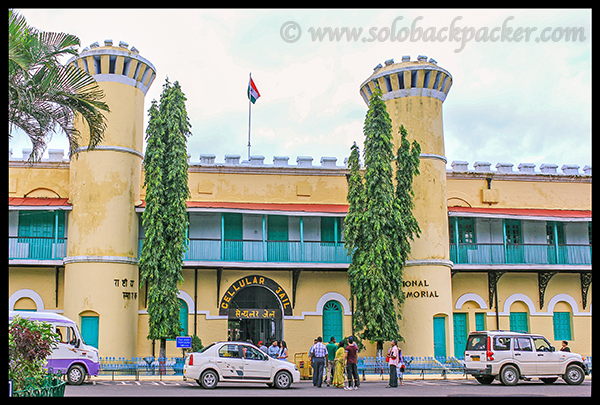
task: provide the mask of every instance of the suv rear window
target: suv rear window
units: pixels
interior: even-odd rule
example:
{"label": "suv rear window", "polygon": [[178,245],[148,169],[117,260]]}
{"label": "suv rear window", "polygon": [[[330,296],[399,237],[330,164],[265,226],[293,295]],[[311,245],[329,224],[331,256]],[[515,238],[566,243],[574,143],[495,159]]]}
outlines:
{"label": "suv rear window", "polygon": [[466,347],[466,351],[483,351],[487,350],[487,335],[483,334],[475,334],[469,336]]}

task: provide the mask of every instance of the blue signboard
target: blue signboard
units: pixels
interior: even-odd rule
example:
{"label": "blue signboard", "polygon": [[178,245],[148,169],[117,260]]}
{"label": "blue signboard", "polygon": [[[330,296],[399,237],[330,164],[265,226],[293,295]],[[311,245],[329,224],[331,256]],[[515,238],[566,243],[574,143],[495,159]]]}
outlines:
{"label": "blue signboard", "polygon": [[191,348],[192,346],[192,338],[190,337],[176,337],[176,347],[179,348]]}

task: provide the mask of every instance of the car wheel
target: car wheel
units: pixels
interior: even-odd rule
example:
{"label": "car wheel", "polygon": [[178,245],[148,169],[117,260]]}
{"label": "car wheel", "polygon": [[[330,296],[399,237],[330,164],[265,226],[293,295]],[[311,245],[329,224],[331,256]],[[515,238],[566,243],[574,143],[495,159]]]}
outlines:
{"label": "car wheel", "polygon": [[213,389],[217,386],[218,380],[218,374],[213,370],[207,370],[202,373],[202,374],[200,378],[200,383],[203,388],[208,389]]}
{"label": "car wheel", "polygon": [[513,386],[517,384],[519,379],[519,373],[518,369],[514,366],[510,365],[506,365],[501,369],[500,376],[500,380],[503,385],[509,386]]}
{"label": "car wheel", "polygon": [[284,371],[279,371],[275,376],[274,382],[275,386],[279,389],[286,389],[290,387],[292,383],[292,377],[288,372]]}
{"label": "car wheel", "polygon": [[474,378],[481,384],[486,385],[492,384],[491,383],[494,381],[495,377],[493,376],[478,376]]}
{"label": "car wheel", "polygon": [[584,381],[585,375],[581,367],[577,365],[571,365],[567,367],[567,368],[563,378],[567,384],[572,385],[579,385]]}
{"label": "car wheel", "polygon": [[67,373],[67,380],[70,385],[80,385],[84,382],[86,374],[84,368],[80,365],[75,364],[70,367]]}

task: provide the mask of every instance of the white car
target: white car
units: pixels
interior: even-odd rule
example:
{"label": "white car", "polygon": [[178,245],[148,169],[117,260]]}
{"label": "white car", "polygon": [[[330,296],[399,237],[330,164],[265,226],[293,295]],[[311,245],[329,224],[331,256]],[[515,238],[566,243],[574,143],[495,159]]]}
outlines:
{"label": "white car", "polygon": [[219,381],[238,382],[263,382],[270,386],[274,386],[281,389],[289,388],[293,382],[300,382],[300,373],[295,364],[288,362],[271,358],[254,345],[244,342],[232,342],[228,341],[214,343],[208,346],[201,351],[189,354],[186,358],[183,371],[185,377],[195,380],[204,388],[209,389],[215,388]]}
{"label": "white car", "polygon": [[575,353],[557,351],[542,335],[508,331],[477,331],[469,334],[464,356],[465,372],[472,375],[482,384],[491,384],[497,377],[503,385],[516,385],[520,379],[538,378],[547,384],[551,384],[561,376],[567,384],[574,385],[581,384],[589,372],[582,356]]}

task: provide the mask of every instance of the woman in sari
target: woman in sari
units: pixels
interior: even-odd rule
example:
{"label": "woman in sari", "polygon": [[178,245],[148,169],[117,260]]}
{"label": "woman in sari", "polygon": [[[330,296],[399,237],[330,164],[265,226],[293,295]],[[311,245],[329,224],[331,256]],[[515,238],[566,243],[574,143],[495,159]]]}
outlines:
{"label": "woman in sari", "polygon": [[339,347],[335,354],[334,377],[332,383],[334,387],[339,388],[344,388],[344,356],[345,352],[343,340],[339,343]]}

